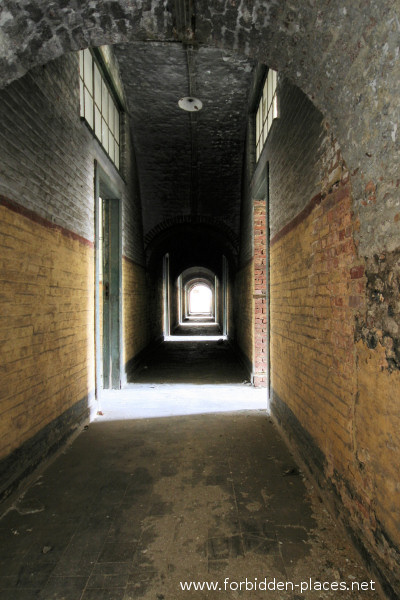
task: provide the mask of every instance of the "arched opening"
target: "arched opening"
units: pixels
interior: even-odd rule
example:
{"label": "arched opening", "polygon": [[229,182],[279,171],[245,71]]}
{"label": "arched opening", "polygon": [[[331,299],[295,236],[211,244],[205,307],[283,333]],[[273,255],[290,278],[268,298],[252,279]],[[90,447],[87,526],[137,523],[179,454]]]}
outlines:
{"label": "arched opening", "polygon": [[197,283],[190,287],[188,294],[188,316],[192,317],[196,316],[211,317],[213,313],[213,309],[212,305],[213,295],[211,288],[205,283]]}
{"label": "arched opening", "polygon": [[[5,483],[11,489],[20,473],[28,473],[32,465],[15,467],[13,461],[32,453],[57,444],[96,407],[93,310],[94,262],[98,260],[93,199],[100,196],[94,188],[93,165],[101,165],[122,205],[114,224],[120,269],[110,263],[110,273],[121,296],[123,308],[114,318],[124,331],[108,354],[121,347],[121,375],[114,384],[119,388],[150,344],[160,344],[185,317],[184,271],[198,265],[214,274],[215,321],[233,338],[250,381],[265,386],[271,362],[271,412],[298,446],[304,461],[325,487],[334,489],[338,515],[345,505],[345,520],[396,598],[398,590],[399,516],[394,513],[400,454],[393,440],[397,440],[399,347],[400,315],[397,302],[399,273],[398,126],[400,86],[396,5],[388,0],[367,7],[361,2],[280,2],[229,3],[221,19],[221,2],[180,4],[114,1],[102,4],[85,1],[53,4],[8,2],[1,21],[0,82],[11,85],[2,90],[0,154],[5,157],[0,186],[6,277],[3,360],[7,394],[2,452],[10,474]],[[96,53],[102,44],[112,44],[101,59],[109,71],[101,91],[101,108],[90,86],[84,92],[94,100],[96,137],[79,119],[79,49],[90,47]],[[252,71],[270,67],[278,71],[280,116],[271,127],[268,145],[253,152],[260,79]],[[203,111],[190,116],[177,110],[180,95],[202,91]],[[121,141],[115,115],[103,126],[113,93],[121,113]],[[179,364],[181,378],[190,361],[182,349]],[[273,322],[271,344],[268,337],[270,315]],[[121,148],[122,165],[116,159],[116,147]],[[218,98],[225,113],[216,111]],[[135,121],[130,131],[128,115]]]}

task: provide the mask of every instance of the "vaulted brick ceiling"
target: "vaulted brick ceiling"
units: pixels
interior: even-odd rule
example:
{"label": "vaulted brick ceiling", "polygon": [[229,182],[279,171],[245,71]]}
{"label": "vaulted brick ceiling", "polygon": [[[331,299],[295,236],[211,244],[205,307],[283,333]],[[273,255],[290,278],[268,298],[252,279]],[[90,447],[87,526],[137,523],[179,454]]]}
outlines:
{"label": "vaulted brick ceiling", "polygon": [[[104,2],[89,0],[63,0],[55,3],[44,0],[3,0],[1,4],[0,35],[0,88],[23,75],[30,68],[47,62],[66,52],[75,51],[84,47],[155,40],[168,43],[184,42],[233,50],[239,55],[253,58],[274,68],[301,88],[322,112],[337,139],[351,173],[355,202],[355,213],[360,219],[358,238],[360,252],[366,256],[372,256],[385,246],[393,250],[398,238],[397,212],[400,147],[398,135],[400,83],[398,0],[309,0],[301,2],[290,0],[146,0],[138,2],[127,0],[108,0]],[[376,202],[368,202],[364,188],[369,181],[376,182]],[[388,208],[389,218],[382,207]]]}
{"label": "vaulted brick ceiling", "polygon": [[[221,220],[238,234],[241,190],[241,174],[246,126],[248,115],[248,98],[254,61],[216,48],[187,46],[181,43],[143,42],[114,46],[125,89],[138,165],[145,233],[153,229],[158,223],[181,215],[206,216]],[[178,99],[189,95],[194,95],[203,101],[203,109],[196,113],[188,113],[178,107]]]}

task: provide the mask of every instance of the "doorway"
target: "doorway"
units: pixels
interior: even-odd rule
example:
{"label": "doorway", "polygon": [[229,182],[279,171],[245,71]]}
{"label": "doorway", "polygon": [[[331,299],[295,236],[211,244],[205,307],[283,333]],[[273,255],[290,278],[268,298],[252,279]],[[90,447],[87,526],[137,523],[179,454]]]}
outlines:
{"label": "doorway", "polygon": [[122,279],[121,258],[122,254],[121,243],[121,204],[106,175],[98,168],[98,190],[96,201],[96,316],[95,322],[96,332],[96,382],[97,396],[102,389],[121,389],[121,384],[121,291]]}

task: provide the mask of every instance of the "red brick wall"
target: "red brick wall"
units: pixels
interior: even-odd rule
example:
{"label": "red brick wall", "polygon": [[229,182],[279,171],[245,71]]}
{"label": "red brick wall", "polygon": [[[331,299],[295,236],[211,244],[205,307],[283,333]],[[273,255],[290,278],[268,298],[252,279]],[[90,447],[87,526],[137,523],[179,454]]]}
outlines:
{"label": "red brick wall", "polygon": [[263,200],[255,200],[254,203],[253,221],[254,225],[254,291],[253,295],[254,303],[254,358],[253,381],[255,387],[267,387],[268,383],[268,325],[267,280],[267,258],[266,225],[266,202]]}
{"label": "red brick wall", "polygon": [[[271,240],[271,323],[272,387],[281,399],[285,402],[325,455],[329,471],[346,471],[352,442],[351,414],[356,390],[354,340],[355,318],[362,307],[364,299],[363,265],[357,257],[356,248],[353,240],[352,203],[348,174],[344,171],[334,185],[314,198],[296,218]],[[335,168],[335,163],[328,168],[328,182]]]}

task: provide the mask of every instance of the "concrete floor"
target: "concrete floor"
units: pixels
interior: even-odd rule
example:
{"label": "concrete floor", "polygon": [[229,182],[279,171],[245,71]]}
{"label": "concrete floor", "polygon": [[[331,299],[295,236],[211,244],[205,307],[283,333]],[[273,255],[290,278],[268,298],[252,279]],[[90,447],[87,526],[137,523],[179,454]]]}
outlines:
{"label": "concrete floor", "polygon": [[[304,478],[267,415],[265,390],[257,390],[238,382],[234,358],[224,355],[216,341],[210,347],[212,362],[222,352],[223,382],[218,385],[199,385],[199,366],[191,349],[193,371],[192,384],[172,383],[181,376],[172,373],[172,354],[179,360],[174,370],[184,369],[184,381],[190,374],[181,355],[182,341],[162,349],[170,365],[170,382],[156,383],[164,366],[149,364],[145,371],[148,382],[129,386],[124,391],[105,393],[100,407],[102,413],[14,504],[0,522],[0,599],[5,600],[174,600],[186,598],[319,599],[335,597],[377,599],[377,592],[304,591],[299,585],[310,580],[353,583],[370,580],[342,531],[331,519],[313,488]],[[249,582],[292,582],[294,591],[246,591],[235,588],[247,578]],[[216,591],[182,591],[181,582],[218,582]],[[206,366],[202,341],[199,345],[199,364]],[[231,365],[231,382],[227,382],[229,360]],[[206,371],[214,371],[215,365],[208,364]]]}
{"label": "concrete floor", "polygon": [[[230,343],[222,338],[208,339],[208,335],[215,337],[211,330],[216,326],[207,326],[203,330],[197,327],[188,327],[187,331],[190,341],[185,341],[185,337],[182,333],[182,328],[177,329],[172,340],[163,342],[146,360],[134,374],[133,379],[134,383],[167,383],[214,384],[241,383],[247,380],[246,372],[233,352]],[[192,340],[193,335],[201,339]]]}

